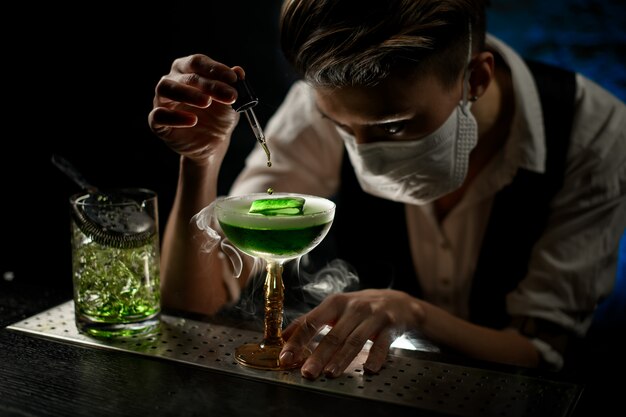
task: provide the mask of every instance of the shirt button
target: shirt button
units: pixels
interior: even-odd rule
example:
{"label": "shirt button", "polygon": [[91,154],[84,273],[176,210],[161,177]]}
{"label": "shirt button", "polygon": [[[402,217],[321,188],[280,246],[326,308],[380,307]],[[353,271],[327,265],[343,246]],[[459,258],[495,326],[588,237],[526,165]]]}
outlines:
{"label": "shirt button", "polygon": [[440,281],[443,286],[447,287],[451,284],[451,280],[448,278],[441,278]]}

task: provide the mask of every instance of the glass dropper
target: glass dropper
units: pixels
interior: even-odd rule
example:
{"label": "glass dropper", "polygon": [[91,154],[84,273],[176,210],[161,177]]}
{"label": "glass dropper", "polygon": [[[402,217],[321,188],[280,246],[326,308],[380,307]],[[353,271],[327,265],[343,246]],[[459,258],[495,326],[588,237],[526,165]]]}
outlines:
{"label": "glass dropper", "polygon": [[270,167],[271,165],[271,157],[269,149],[267,146],[264,134],[261,128],[255,113],[251,107],[250,108],[243,110],[255,136],[257,140],[263,149],[267,157],[267,166]]}
{"label": "glass dropper", "polygon": [[263,149],[267,157],[267,166],[270,167],[272,165],[270,152],[267,146],[265,137],[255,113],[253,109],[258,103],[258,99],[254,94],[245,79],[239,79],[235,86],[238,92],[238,97],[232,107],[238,112],[244,112],[257,141]]}

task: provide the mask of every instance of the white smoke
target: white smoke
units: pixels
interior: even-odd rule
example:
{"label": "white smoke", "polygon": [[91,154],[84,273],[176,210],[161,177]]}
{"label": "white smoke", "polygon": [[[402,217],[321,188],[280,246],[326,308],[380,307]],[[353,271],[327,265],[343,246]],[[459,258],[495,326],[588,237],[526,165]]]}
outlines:
{"label": "white smoke", "polygon": [[192,217],[191,221],[196,223],[197,228],[204,232],[204,241],[201,246],[201,251],[207,253],[212,252],[219,243],[221,250],[231,262],[234,276],[239,278],[243,269],[243,261],[239,252],[227,239],[222,237],[218,231],[221,230],[214,214],[215,203],[219,200],[219,198],[204,208]]}
{"label": "white smoke", "polygon": [[217,232],[216,228],[220,228],[215,220],[214,212],[215,200],[192,217],[191,221],[196,223],[197,228],[205,232],[205,240],[201,248],[202,251],[207,253],[212,252],[215,247],[222,239],[221,235]]}
{"label": "white smoke", "polygon": [[[346,262],[340,259],[334,259],[321,269],[313,273],[306,273],[301,267],[298,274],[301,283],[301,288],[310,303],[317,305],[323,300],[331,294],[340,293],[354,289],[358,286],[359,280],[355,270]],[[305,258],[302,262],[306,262]]]}
{"label": "white smoke", "polygon": [[[286,263],[283,275],[295,273],[297,285],[286,285],[285,290],[286,298],[290,298],[288,292],[293,291],[300,291],[304,299],[296,305],[285,306],[285,320],[288,321],[306,312],[330,295],[357,289],[359,280],[355,270],[346,262],[340,259],[333,259],[317,270],[310,260],[311,254],[307,254],[299,258]],[[201,252],[208,253],[218,249],[231,261],[234,277],[239,278],[243,269],[243,263],[242,254],[220,233],[221,229],[214,213],[215,204],[219,199],[204,208],[195,215],[191,219],[202,232]],[[265,276],[265,262],[255,258],[250,274],[246,290],[242,292],[238,301],[231,307],[246,315],[263,316],[263,288]]]}

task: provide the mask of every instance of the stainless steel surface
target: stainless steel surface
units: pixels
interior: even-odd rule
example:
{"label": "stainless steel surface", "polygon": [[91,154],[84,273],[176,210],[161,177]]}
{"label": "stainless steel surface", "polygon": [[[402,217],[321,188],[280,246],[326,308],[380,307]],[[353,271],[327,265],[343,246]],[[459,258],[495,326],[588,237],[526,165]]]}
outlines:
{"label": "stainless steel surface", "polygon": [[185,363],[264,381],[297,386],[301,388],[398,404],[436,412],[446,415],[469,416],[566,416],[571,414],[582,388],[574,384],[521,375],[425,360],[414,352],[401,349],[394,349],[381,372],[375,375],[364,374],[362,365],[367,354],[365,349],[352,363],[341,377],[333,379],[322,378],[312,381],[302,378],[298,370],[286,371],[263,371],[242,366],[233,357],[235,348],[245,342],[258,341],[263,337],[260,333],[167,315],[162,315],[160,333],[146,338],[137,337],[115,341],[107,341],[91,338],[78,332],[74,322],[73,301],[68,302],[6,327],[11,330],[23,332],[42,337],[99,348],[123,351]]}

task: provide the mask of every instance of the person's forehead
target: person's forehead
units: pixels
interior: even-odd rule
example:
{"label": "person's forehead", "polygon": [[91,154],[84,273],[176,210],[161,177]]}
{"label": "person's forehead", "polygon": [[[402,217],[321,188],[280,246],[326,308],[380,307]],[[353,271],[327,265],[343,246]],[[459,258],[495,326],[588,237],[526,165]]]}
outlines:
{"label": "person's forehead", "polygon": [[446,91],[439,80],[434,75],[424,75],[410,78],[391,77],[375,86],[363,87],[343,87],[339,88],[319,87],[315,88],[316,104],[321,113],[332,118],[340,118],[348,116],[352,118],[359,118],[363,124],[387,122],[407,117],[418,112],[427,112],[429,107],[436,105],[439,97],[443,97]]}

